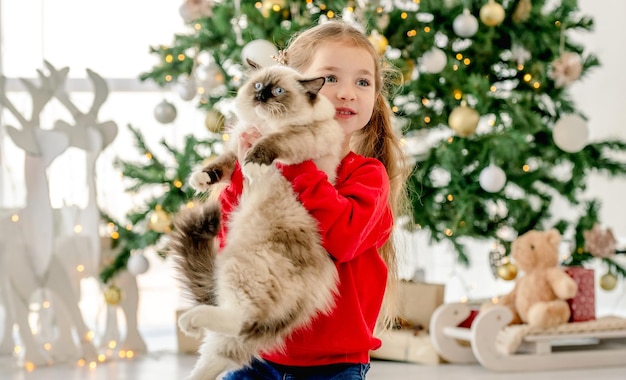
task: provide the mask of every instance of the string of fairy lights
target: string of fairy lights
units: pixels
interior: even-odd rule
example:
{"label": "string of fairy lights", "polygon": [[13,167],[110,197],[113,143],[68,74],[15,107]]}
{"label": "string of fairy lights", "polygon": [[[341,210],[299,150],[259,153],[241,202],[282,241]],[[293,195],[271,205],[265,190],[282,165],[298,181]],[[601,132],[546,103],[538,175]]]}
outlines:
{"label": "string of fairy lights", "polygon": [[[119,306],[125,293],[115,280],[120,271],[126,270],[135,275],[145,273],[149,266],[143,251],[148,247],[159,246],[161,239],[171,231],[171,216],[181,207],[194,207],[193,192],[184,184],[194,165],[206,158],[205,153],[196,151],[194,147],[205,146],[209,151],[226,142],[230,136],[222,131],[230,115],[214,105],[228,93],[230,87],[237,87],[243,77],[242,66],[233,65],[224,67],[210,54],[196,48],[174,53],[163,45],[162,50],[164,64],[178,64],[180,72],[167,72],[156,82],[172,87],[184,101],[195,101],[206,107],[205,127],[215,135],[210,141],[201,141],[191,138],[186,141],[184,152],[177,154],[170,149],[178,166],[173,170],[165,165],[134,131],[143,160],[140,164],[118,162],[122,176],[145,181],[146,186],[163,186],[162,192],[146,202],[144,209],[131,212],[127,221],[121,222],[107,215],[103,216],[106,222],[104,234],[112,246],[99,277],[105,285],[103,296],[107,305]],[[423,93],[398,96],[392,102],[392,111],[407,116],[419,114],[421,126],[426,128],[446,124],[452,133],[443,140],[448,144],[475,135],[483,123],[488,128],[497,128],[508,122],[500,115],[481,114],[477,100],[460,87],[451,87],[448,95],[458,103],[444,120],[441,115],[442,101],[436,94]],[[450,56],[437,42],[417,59],[397,55],[387,37],[373,28],[368,37],[379,54],[395,57],[403,77],[397,81],[405,85],[423,75],[437,75],[448,67],[454,72],[464,72],[476,62],[476,56],[461,51]],[[498,68],[504,78],[519,78],[529,88],[539,92],[553,81],[557,87],[567,86],[580,78],[583,62],[577,53],[566,50],[561,40],[561,54],[546,73],[526,63],[531,59],[528,51],[521,46],[512,46],[508,58],[513,65]],[[460,37],[470,40],[477,32],[481,23],[495,29],[506,17],[504,7],[495,0],[486,0],[479,10],[477,18],[467,7],[454,18],[451,29]],[[558,120],[552,131],[554,142],[563,151],[576,154],[588,145],[588,123],[579,116],[572,114]],[[626,275],[623,268],[610,260],[618,253],[623,253],[609,237],[603,237],[610,247],[599,249],[585,247],[584,241],[575,242],[574,251],[584,255],[578,258],[581,265],[586,260],[598,258],[604,261],[609,269],[600,279],[601,289],[612,290],[617,286],[617,277]],[[265,39],[257,39],[243,43],[241,1],[234,1],[235,13],[232,21],[233,31],[242,49],[242,62],[247,57],[259,62],[278,56],[279,52],[275,44]],[[507,174],[494,161],[480,171],[479,184],[488,193],[499,193],[507,184]],[[506,256],[501,245],[494,243],[490,256],[490,264],[495,276],[504,280],[514,280],[518,269]],[[112,357],[131,359],[137,354],[131,350],[119,350],[119,340],[112,339],[103,343],[105,351],[98,354],[96,362],[81,360],[76,364],[93,369]],[[346,20],[358,20],[365,0],[357,1],[359,6],[348,4],[343,10],[332,10],[323,3],[307,0],[308,6],[317,6],[325,19],[340,17]],[[288,11],[294,19],[300,11],[286,0],[255,1],[254,6],[265,18]],[[181,13],[189,22],[193,30],[200,31],[205,25],[197,19],[213,16],[210,1],[196,1],[198,9],[181,8]],[[472,78],[474,85],[494,98],[511,91],[507,81],[492,82],[490,78]],[[155,106],[154,118],[163,125],[171,123],[178,117],[174,104],[164,101]],[[423,26],[407,29],[404,37],[409,41],[423,34],[432,35],[436,31],[426,21]],[[445,236],[452,237],[468,222],[461,216],[441,230]],[[521,0],[512,17],[520,22],[530,15],[530,0]],[[421,137],[408,134],[402,139],[408,151],[418,151]],[[452,203],[459,199],[457,193],[441,193],[437,202]],[[529,160],[520,164],[522,173],[532,173],[538,166]],[[51,308],[50,299],[44,296],[34,307],[44,310]],[[553,26],[563,37],[568,26],[557,20]],[[409,23],[414,12],[408,10],[400,13],[399,19]],[[420,5],[420,0],[404,1],[404,6],[413,10]],[[77,263],[73,269],[78,275],[84,273],[86,263]],[[389,8],[379,5],[375,11],[383,19]],[[83,227],[77,223],[72,229],[77,236],[83,233]],[[96,334],[90,330],[82,339],[92,341]],[[34,363],[25,362],[25,368],[30,371],[35,369]],[[20,223],[19,214],[13,214],[10,219],[15,223]],[[43,349],[52,350],[52,342],[43,342]],[[139,183],[131,191],[141,191],[143,184]],[[18,355],[23,347],[16,345],[13,351]],[[607,231],[595,230],[594,234],[603,236]]]}
{"label": "string of fairy lights", "polygon": [[[310,0],[305,2],[308,11],[319,15],[319,22],[339,17],[347,21],[362,22],[364,9],[378,3],[374,11],[379,20],[371,21],[369,38],[379,54],[394,60],[403,75],[399,83],[407,84],[423,75],[438,75],[448,68],[453,72],[464,72],[471,88],[492,98],[504,98],[512,92],[513,82],[517,80],[537,94],[546,87],[564,87],[578,80],[583,69],[583,60],[577,52],[567,50],[564,37],[569,24],[556,19],[549,33],[559,36],[559,57],[548,65],[526,65],[532,58],[528,49],[518,43],[513,43],[495,67],[498,79],[487,76],[472,76],[468,72],[477,61],[476,57],[456,45],[454,54],[444,47],[449,41],[440,41],[441,33],[426,12],[416,12],[425,3],[418,0],[398,2],[379,2],[361,1],[342,3],[343,9],[331,9],[330,3]],[[236,87],[243,76],[242,66],[218,60],[216,55],[195,47],[183,49],[175,47],[162,46],[155,53],[162,55],[164,66],[142,76],[165,86],[172,85],[185,101],[195,100],[207,109],[205,125],[212,132],[221,133],[224,122],[233,115],[223,114],[224,95],[231,86]],[[475,94],[462,86],[451,86],[447,95],[459,104],[447,114],[440,111],[444,105],[439,93],[424,91],[396,96],[391,103],[393,111],[398,115],[410,118],[419,115],[420,128],[432,128],[442,125],[449,127],[450,133],[443,141],[452,146],[461,139],[473,137],[483,128],[500,131],[510,126],[510,116],[505,114],[486,114]],[[518,1],[510,16],[501,3],[494,0],[486,0],[479,7],[478,12],[469,8],[476,2],[460,1],[465,7],[453,18],[452,31],[462,39],[454,44],[469,44],[483,24],[488,27],[488,34],[493,34],[508,16],[518,25],[531,18],[532,4],[529,0]],[[552,134],[555,145],[563,151],[574,154],[583,151],[589,142],[587,121],[572,112],[564,116],[553,125]],[[393,6],[402,7],[398,20],[410,25],[404,33],[404,40],[408,46],[412,40],[426,36],[435,43],[417,57],[404,57],[380,30],[386,29]],[[255,39],[244,44],[241,32],[247,26],[240,2],[236,1],[230,22],[241,46],[242,63],[248,56],[260,61],[278,55],[276,44],[264,39]],[[482,191],[492,194],[500,194],[509,182],[506,172],[492,157],[477,178]],[[204,29],[206,17],[214,17],[218,6],[212,7],[204,2],[190,1],[181,5],[181,15],[196,33]],[[280,14],[291,23],[295,23],[301,12],[298,6],[283,0],[255,1],[254,6],[266,19]],[[166,233],[169,220],[168,210],[155,203],[150,217],[158,233]],[[459,214],[450,224],[441,228],[441,235],[450,238],[462,235],[470,224]],[[422,135],[408,133],[402,138],[408,153],[420,150]],[[521,163],[516,171],[530,175],[538,171],[540,164],[532,157]],[[451,204],[462,198],[453,192],[435,195],[435,202]],[[167,118],[156,117],[162,123],[170,122],[175,115],[175,109],[168,112],[154,112],[159,115],[166,114]],[[502,206],[493,206],[498,215]],[[587,67],[594,64],[588,56]],[[416,228],[422,227],[418,222]]]}

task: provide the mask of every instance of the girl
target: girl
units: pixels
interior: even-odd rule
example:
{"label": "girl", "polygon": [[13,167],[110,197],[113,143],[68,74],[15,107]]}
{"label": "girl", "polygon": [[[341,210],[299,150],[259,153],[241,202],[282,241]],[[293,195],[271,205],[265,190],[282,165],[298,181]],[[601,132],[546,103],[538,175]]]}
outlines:
{"label": "girl", "polygon": [[[223,380],[258,379],[364,379],[370,365],[369,351],[380,347],[381,341],[374,334],[386,289],[391,290],[396,279],[396,257],[390,237],[394,220],[404,205],[404,187],[408,171],[400,145],[391,125],[391,111],[385,99],[384,73],[376,51],[365,35],[357,29],[341,22],[335,21],[318,25],[294,37],[283,55],[284,63],[310,77],[324,76],[326,81],[321,91],[335,106],[336,116],[346,135],[336,183],[334,187],[312,161],[282,167],[282,172],[305,207],[318,221],[324,247],[335,261],[339,276],[339,294],[334,312],[317,317],[309,328],[298,330],[288,338],[284,350],[264,353],[263,360],[255,360],[250,367],[227,373]],[[219,236],[223,243],[227,232],[228,213],[236,206],[242,190],[242,176],[238,166],[229,186],[221,192],[220,197],[224,222]],[[258,131],[252,130],[243,134],[239,144],[240,160],[259,137]]]}

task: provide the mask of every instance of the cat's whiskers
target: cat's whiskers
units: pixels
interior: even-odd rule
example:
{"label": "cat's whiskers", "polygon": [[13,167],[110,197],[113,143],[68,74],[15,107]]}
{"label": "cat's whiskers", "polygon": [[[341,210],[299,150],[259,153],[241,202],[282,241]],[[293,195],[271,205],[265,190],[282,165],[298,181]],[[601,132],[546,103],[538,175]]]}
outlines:
{"label": "cat's whiskers", "polygon": [[267,111],[268,109],[270,115],[273,117],[283,116],[288,109],[286,105],[282,103],[272,103],[270,106],[268,103]]}

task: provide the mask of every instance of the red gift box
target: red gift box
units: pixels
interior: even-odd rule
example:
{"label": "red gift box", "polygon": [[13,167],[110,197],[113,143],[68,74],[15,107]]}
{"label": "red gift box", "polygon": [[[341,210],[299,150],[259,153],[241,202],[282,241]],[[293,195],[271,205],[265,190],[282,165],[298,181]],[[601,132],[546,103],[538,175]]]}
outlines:
{"label": "red gift box", "polygon": [[581,322],[595,319],[595,279],[593,270],[581,267],[564,267],[565,272],[573,278],[578,286],[578,290],[574,298],[568,300],[571,312],[570,322]]}

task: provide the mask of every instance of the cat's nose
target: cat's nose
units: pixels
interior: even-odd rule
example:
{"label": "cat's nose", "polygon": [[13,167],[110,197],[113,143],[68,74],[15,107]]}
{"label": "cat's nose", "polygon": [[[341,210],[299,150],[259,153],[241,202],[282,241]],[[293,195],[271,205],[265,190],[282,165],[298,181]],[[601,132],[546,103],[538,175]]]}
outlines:
{"label": "cat's nose", "polygon": [[268,97],[265,91],[257,91],[255,95],[255,98],[257,101],[264,102],[268,99]]}

